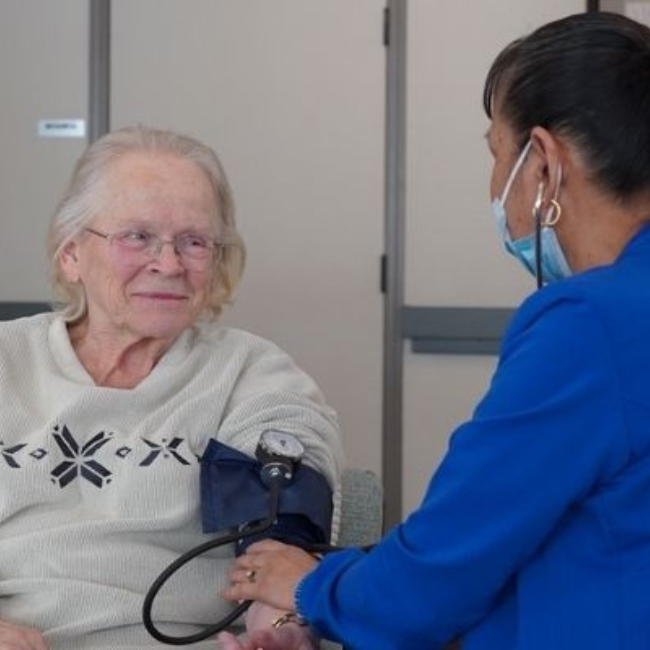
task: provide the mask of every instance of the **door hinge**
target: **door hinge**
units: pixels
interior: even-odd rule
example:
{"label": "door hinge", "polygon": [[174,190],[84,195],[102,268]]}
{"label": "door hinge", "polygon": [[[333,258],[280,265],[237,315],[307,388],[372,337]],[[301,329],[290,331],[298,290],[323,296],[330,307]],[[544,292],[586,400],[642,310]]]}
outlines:
{"label": "door hinge", "polygon": [[382,254],[380,258],[380,291],[383,295],[387,293],[387,254]]}
{"label": "door hinge", "polygon": [[388,47],[390,43],[390,10],[388,6],[384,8],[383,15],[383,43],[385,47]]}

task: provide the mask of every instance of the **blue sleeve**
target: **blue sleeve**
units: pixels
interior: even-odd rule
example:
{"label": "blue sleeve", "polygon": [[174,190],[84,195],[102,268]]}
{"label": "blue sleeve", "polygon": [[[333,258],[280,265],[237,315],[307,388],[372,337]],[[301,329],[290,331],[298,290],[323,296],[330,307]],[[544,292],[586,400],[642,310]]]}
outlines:
{"label": "blue sleeve", "polygon": [[326,637],[345,641],[350,648],[439,648],[480,621],[495,605],[500,592],[536,552],[570,508],[598,484],[612,476],[625,460],[628,450],[619,385],[607,335],[584,303],[564,299],[518,317],[504,344],[501,359],[489,389],[470,421],[455,430],[447,453],[431,482],[420,507],[367,555],[353,549],[328,556],[300,584],[296,600],[300,612]]}

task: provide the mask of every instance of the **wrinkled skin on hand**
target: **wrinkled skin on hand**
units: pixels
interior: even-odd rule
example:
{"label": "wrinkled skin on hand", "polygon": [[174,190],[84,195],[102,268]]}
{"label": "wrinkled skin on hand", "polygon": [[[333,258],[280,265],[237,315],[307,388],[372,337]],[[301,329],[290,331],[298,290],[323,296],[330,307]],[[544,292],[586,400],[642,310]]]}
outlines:
{"label": "wrinkled skin on hand", "polygon": [[301,626],[294,623],[288,623],[276,629],[271,625],[274,621],[286,612],[255,601],[246,612],[246,624],[247,634],[239,638],[230,633],[224,632],[218,636],[220,650],[257,650],[261,648],[265,650],[316,650],[318,646],[318,639],[307,626]]}
{"label": "wrinkled skin on hand", "polygon": [[[245,554],[237,558],[230,576],[232,585],[221,594],[227,599],[236,601],[245,600],[255,601],[247,613],[247,638],[239,638],[229,633],[221,633],[218,637],[220,650],[317,650],[318,638],[309,627],[291,622],[276,629],[272,627],[272,621],[283,613],[293,611],[295,590],[300,580],[318,563],[315,558],[301,549],[272,540],[265,540],[250,546]],[[275,608],[276,615],[272,619],[268,617],[269,607]]]}
{"label": "wrinkled skin on hand", "polygon": [[0,621],[0,650],[48,650],[49,646],[45,641],[41,633],[35,629],[24,627],[3,621]]}
{"label": "wrinkled skin on hand", "polygon": [[277,629],[271,627],[251,633],[247,639],[240,639],[229,633],[223,632],[218,636],[219,650],[315,650],[319,647],[317,638],[311,634],[308,627],[298,625],[294,623],[289,623]]}

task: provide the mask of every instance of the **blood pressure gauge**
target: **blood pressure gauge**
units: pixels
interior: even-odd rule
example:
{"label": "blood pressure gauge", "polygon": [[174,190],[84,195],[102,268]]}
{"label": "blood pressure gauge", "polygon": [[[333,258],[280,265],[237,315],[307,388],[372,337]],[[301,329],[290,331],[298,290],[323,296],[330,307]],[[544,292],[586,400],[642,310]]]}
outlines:
{"label": "blood pressure gauge", "polygon": [[275,457],[279,457],[294,462],[300,461],[304,454],[304,448],[300,441],[293,435],[286,432],[275,430],[266,430],[261,435],[256,452],[259,461],[264,463],[260,455]]}
{"label": "blood pressure gauge", "polygon": [[304,454],[304,448],[298,438],[289,433],[277,430],[266,430],[261,434],[255,454],[262,466],[262,472],[261,477],[265,484],[272,480],[280,479],[284,484],[288,483],[293,477],[294,472]]}

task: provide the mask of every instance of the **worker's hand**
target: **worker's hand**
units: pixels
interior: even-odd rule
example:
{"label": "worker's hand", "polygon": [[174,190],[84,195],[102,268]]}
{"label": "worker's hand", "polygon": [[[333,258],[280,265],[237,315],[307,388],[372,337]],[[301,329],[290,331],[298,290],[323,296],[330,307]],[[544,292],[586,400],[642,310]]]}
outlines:
{"label": "worker's hand", "polygon": [[293,610],[295,605],[294,596],[297,585],[306,574],[316,566],[317,560],[310,554],[298,548],[272,540],[265,540],[251,545],[244,554],[236,559],[234,568],[230,575],[231,586],[222,593],[223,597],[229,600],[260,600],[272,606],[288,611]]}
{"label": "worker's hand", "polygon": [[246,640],[241,640],[232,634],[223,632],[217,636],[220,650],[316,650],[318,646],[318,640],[310,631],[308,627],[298,625],[294,623],[288,623],[277,629],[271,627],[251,633]]}
{"label": "worker's hand", "polygon": [[37,630],[12,624],[4,621],[0,621],[0,650],[48,650],[49,647],[46,643],[41,633]]}

